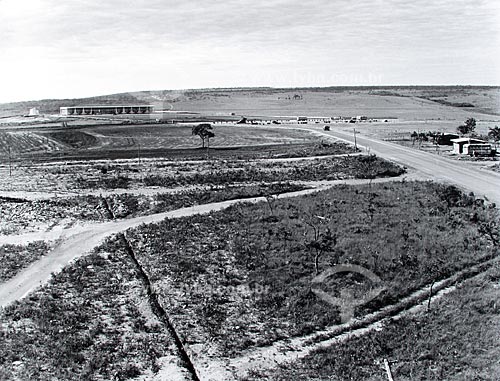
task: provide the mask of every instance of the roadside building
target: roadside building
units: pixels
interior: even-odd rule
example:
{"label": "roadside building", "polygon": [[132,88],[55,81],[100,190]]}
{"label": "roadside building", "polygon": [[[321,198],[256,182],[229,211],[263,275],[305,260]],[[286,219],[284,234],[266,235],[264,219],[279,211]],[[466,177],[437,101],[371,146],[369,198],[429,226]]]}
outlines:
{"label": "roadside building", "polygon": [[314,116],[312,117],[301,116],[297,117],[296,122],[299,124],[312,124],[327,123],[331,123],[333,118],[329,117],[324,117]]}
{"label": "roadside building", "polygon": [[486,142],[482,140],[471,138],[459,138],[455,139],[450,139],[453,144],[453,153],[460,154],[466,154],[471,155],[475,154],[479,155],[483,155],[484,152],[489,152],[485,155],[489,155],[491,152],[491,145]]}

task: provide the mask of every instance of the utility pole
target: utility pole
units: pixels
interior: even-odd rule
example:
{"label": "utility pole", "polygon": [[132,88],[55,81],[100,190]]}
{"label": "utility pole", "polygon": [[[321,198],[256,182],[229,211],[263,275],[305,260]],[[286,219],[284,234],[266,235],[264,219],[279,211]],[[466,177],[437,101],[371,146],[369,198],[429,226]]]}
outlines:
{"label": "utility pole", "polygon": [[354,127],[354,138],[355,150],[357,150],[357,144],[356,135],[356,131]]}
{"label": "utility pole", "polygon": [[140,142],[138,142],[138,169],[140,174],[140,178],[141,184],[143,181],[143,176],[141,168],[141,159]]}
{"label": "utility pole", "polygon": [[12,169],[11,150],[10,143],[8,147],[9,164],[9,176],[12,176]]}

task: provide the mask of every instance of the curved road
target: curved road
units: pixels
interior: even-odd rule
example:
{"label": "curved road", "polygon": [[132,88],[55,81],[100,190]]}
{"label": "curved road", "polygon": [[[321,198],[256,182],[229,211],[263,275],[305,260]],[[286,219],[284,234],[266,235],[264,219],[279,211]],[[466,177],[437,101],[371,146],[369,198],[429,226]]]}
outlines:
{"label": "curved road", "polygon": [[[87,225],[72,234],[70,229],[65,233],[70,235],[62,238],[61,243],[45,256],[35,262],[12,278],[0,285],[0,307],[4,307],[15,301],[24,297],[35,288],[43,284],[49,280],[53,272],[58,272],[72,260],[85,254],[100,244],[106,237],[143,224],[158,222],[166,218],[175,218],[197,214],[203,214],[223,209],[241,200],[229,201],[196,206],[177,210],[129,219]],[[264,198],[253,198],[245,201],[254,202],[266,199]]]}
{"label": "curved road", "polygon": [[[250,202],[254,203],[266,200],[265,196],[245,199],[238,199],[183,208],[172,211],[145,216],[108,222],[91,224],[83,227],[71,228],[65,231],[58,246],[46,255],[29,266],[10,279],[0,285],[0,307],[4,307],[28,295],[32,290],[48,281],[53,273],[59,271],[72,260],[84,255],[100,244],[106,237],[143,224],[158,222],[166,218],[176,218],[200,214],[205,214],[215,211],[221,210],[239,202]],[[337,184],[361,184],[370,181],[361,179],[342,180],[327,182],[319,182],[316,188],[280,194],[277,198],[293,197],[313,193]],[[401,179],[397,178],[384,178],[373,180],[377,182],[397,181]]]}

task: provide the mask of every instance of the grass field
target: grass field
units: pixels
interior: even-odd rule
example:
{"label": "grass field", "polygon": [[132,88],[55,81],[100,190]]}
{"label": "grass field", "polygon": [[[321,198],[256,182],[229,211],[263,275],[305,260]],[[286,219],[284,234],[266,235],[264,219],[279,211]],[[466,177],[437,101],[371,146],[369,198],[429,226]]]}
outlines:
{"label": "grass field", "polygon": [[33,293],[27,298],[0,311],[1,328],[0,335],[0,379],[34,379],[45,380],[108,379],[123,380],[158,371],[163,361],[171,362],[175,365],[178,361],[172,339],[145,302],[145,292],[131,261],[124,252],[110,247],[108,252],[105,247],[99,251],[70,265],[52,279],[50,283]]}
{"label": "grass field", "polygon": [[0,282],[3,282],[11,278],[23,268],[40,258],[41,256],[45,255],[53,248],[54,244],[43,241],[36,241],[25,245],[12,245],[8,244],[4,245],[0,245],[0,263],[2,263],[2,267],[0,269]]}
{"label": "grass field", "polygon": [[[474,108],[466,109],[448,106],[412,95],[407,96],[393,95],[381,95],[367,91],[350,91],[338,92],[299,90],[301,89],[284,91],[265,91],[224,93],[228,96],[215,96],[211,94],[195,94],[188,98],[182,98],[178,101],[171,103],[175,110],[197,111],[206,114],[213,114],[223,111],[240,115],[264,116],[287,115],[333,116],[337,115],[348,116],[365,115],[375,118],[381,118],[394,117],[412,120],[463,118],[470,114],[481,118],[482,114],[475,112]],[[494,102],[489,97],[495,97],[498,102],[498,93],[492,92],[487,99],[488,105],[492,106]],[[302,100],[289,100],[295,93],[302,96]]]}
{"label": "grass field", "polygon": [[[201,145],[201,139],[191,134],[191,126],[184,126],[168,124],[156,125],[110,126],[73,128],[35,128],[20,131],[14,130],[0,132],[0,157],[5,161],[8,157],[10,148],[12,160],[29,159],[33,160],[65,158],[76,156],[94,158],[135,157],[139,155],[148,156],[181,156],[175,150],[198,149]],[[274,151],[277,146],[282,146],[281,151],[294,150],[297,145],[318,144],[322,140],[317,136],[311,133],[286,129],[259,128],[247,126],[214,126],[215,137],[211,139],[210,143],[213,148],[233,147],[235,149],[249,147],[258,150],[265,150],[265,146]]]}
{"label": "grass field", "polygon": [[[221,356],[235,356],[250,347],[261,346],[282,338],[304,334],[339,323],[339,310],[325,303],[311,292],[311,279],[320,272],[338,263],[357,264],[371,270],[381,278],[388,290],[369,303],[355,310],[358,317],[396,301],[425,285],[449,275],[495,252],[487,235],[482,233],[482,227],[494,212],[453,188],[429,183],[394,183],[386,185],[355,187],[341,187],[297,199],[235,207],[203,217],[198,216],[146,226],[129,232],[128,236],[139,260],[174,319],[185,340],[195,346],[204,343],[203,350],[207,353],[214,351]],[[258,292],[252,292],[252,285],[258,285]],[[471,222],[469,215],[477,215]],[[247,291],[236,292],[240,287]]]}
{"label": "grass field", "polygon": [[[128,93],[77,100],[46,100],[35,102],[22,102],[0,105],[0,116],[17,115],[25,115],[30,107],[39,107],[42,113],[57,113],[60,106],[96,103],[106,104],[113,103],[144,103],[153,104],[159,109],[190,112],[200,116],[206,115],[219,116],[253,116],[324,115],[328,116],[341,115],[349,116],[364,115],[371,117],[401,117],[405,119],[463,119],[469,114],[480,119],[486,115],[499,115],[500,95],[498,87],[478,86],[388,86],[384,87],[346,87],[279,89],[266,88],[246,89],[226,89],[175,91],[147,91],[136,93]],[[300,95],[302,99],[294,100],[294,95]]]}

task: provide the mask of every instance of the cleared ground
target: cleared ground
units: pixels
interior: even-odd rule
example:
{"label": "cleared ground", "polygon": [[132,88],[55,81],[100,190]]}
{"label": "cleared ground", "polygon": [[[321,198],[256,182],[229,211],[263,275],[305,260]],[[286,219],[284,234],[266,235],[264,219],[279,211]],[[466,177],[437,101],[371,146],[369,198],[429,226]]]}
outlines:
{"label": "cleared ground", "polygon": [[[71,128],[33,128],[29,129],[4,131],[0,132],[0,158],[7,165],[10,150],[10,156],[13,161],[28,159],[36,161],[63,158],[118,158],[154,156],[167,157],[171,156],[186,157],[186,149],[195,150],[201,146],[201,139],[191,134],[192,126],[183,126],[168,124],[152,125],[114,126]],[[266,149],[276,150],[272,146],[294,145],[321,142],[316,135],[290,130],[278,130],[270,128],[257,128],[238,126],[214,126],[215,137],[210,140],[211,148],[224,148],[231,147],[244,151],[248,147],[265,152]],[[197,155],[207,156],[203,151]],[[286,146],[281,149],[286,152]],[[183,150],[178,153],[174,150]]]}

